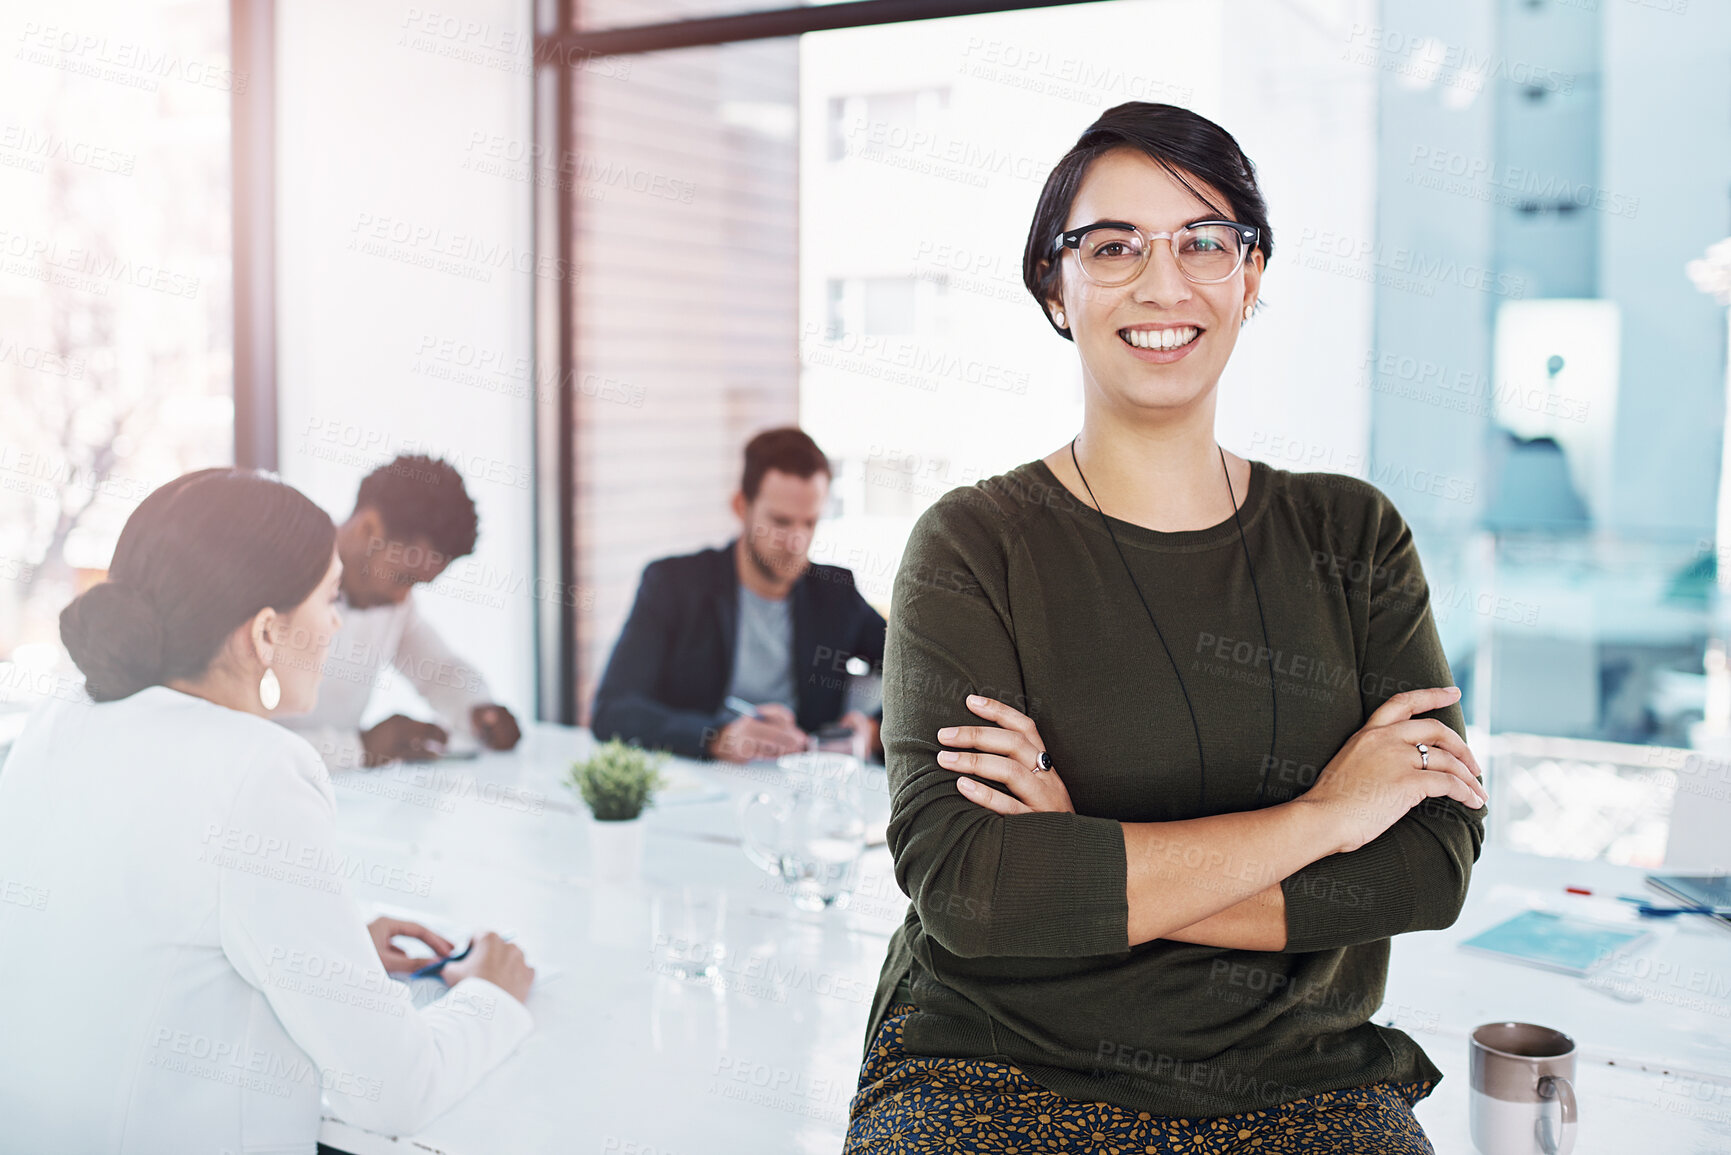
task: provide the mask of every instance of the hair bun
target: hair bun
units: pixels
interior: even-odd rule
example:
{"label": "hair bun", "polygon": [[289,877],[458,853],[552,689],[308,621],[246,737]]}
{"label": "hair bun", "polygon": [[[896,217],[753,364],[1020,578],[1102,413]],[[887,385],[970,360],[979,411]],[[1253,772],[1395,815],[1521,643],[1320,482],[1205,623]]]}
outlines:
{"label": "hair bun", "polygon": [[159,681],[163,662],[163,633],[156,608],[142,593],[123,584],[108,580],[92,587],[71,602],[60,614],[60,636],[74,662],[85,675],[88,693],[99,702],[124,698]]}

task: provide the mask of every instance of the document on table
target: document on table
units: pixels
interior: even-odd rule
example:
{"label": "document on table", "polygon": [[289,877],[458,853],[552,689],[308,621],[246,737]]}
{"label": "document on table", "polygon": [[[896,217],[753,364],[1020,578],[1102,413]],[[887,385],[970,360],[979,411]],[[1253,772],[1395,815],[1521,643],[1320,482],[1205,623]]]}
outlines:
{"label": "document on table", "polygon": [[1611,925],[1540,910],[1530,910],[1496,925],[1461,943],[1461,948],[1490,954],[1512,961],[1577,976],[1584,976],[1618,952],[1629,948],[1648,937],[1647,931],[1633,927]]}
{"label": "document on table", "polygon": [[690,767],[674,764],[661,768],[662,784],[655,792],[654,799],[656,806],[722,801],[728,799],[728,793],[722,786],[709,780]]}

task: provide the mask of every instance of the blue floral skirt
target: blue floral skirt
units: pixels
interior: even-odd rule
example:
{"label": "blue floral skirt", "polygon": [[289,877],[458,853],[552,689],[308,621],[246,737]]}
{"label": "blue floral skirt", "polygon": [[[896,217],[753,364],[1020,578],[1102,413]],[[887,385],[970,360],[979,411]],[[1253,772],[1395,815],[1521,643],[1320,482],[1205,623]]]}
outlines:
{"label": "blue floral skirt", "polygon": [[1184,1119],[1156,1116],[1104,1103],[1068,1099],[1042,1087],[1015,1066],[994,1061],[910,1056],[902,1049],[902,1027],[913,1005],[892,1006],[868,1053],[852,1105],[844,1155],[897,1155],[932,1152],[976,1153],[996,1155],[1344,1155],[1435,1155],[1411,1108],[1430,1092],[1432,1083],[1380,1084],[1322,1093],[1265,1110],[1217,1118]]}

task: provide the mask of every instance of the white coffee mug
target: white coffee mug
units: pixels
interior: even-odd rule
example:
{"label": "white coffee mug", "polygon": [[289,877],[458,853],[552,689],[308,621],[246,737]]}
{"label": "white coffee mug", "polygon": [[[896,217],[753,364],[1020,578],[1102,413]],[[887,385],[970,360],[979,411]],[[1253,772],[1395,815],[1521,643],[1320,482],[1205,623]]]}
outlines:
{"label": "white coffee mug", "polygon": [[1470,1121],[1473,1143],[1481,1155],[1569,1155],[1576,1142],[1578,1114],[1573,1084],[1576,1067],[1576,1047],[1572,1037],[1550,1028],[1527,1023],[1501,1022],[1478,1026],[1470,1037]]}

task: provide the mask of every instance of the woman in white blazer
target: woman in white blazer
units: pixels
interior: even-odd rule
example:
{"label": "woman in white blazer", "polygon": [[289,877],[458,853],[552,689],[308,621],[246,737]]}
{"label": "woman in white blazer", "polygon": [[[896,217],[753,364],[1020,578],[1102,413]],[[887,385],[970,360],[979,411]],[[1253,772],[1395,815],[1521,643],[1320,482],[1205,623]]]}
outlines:
{"label": "woman in white blazer", "polygon": [[334,633],[339,570],[330,518],[296,490],[260,474],[219,468],[186,475],[151,494],[125,523],[108,576],[63,611],[61,637],[85,676],[89,700],[54,700],[29,721],[0,773],[0,1101],[0,1152],[314,1153],[322,1095],[343,1120],[383,1132],[413,1133],[456,1101],[532,1030],[524,1000],[534,976],[517,949],[489,934],[444,973],[454,989],[420,1012],[386,971],[414,965],[389,939],[406,932],[447,954],[451,945],[414,925],[382,920],[370,929],[342,881],[351,865],[336,841],[333,794],[322,761],[306,741],[269,718],[312,708],[329,636]]}

